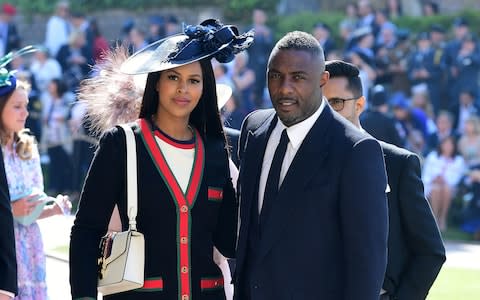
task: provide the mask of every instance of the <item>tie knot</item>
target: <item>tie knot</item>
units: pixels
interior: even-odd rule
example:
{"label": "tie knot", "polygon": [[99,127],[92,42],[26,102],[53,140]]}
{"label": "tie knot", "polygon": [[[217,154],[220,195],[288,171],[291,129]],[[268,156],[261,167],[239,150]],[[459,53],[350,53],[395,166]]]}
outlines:
{"label": "tie knot", "polygon": [[285,128],[282,132],[281,137],[279,144],[288,144],[289,140],[288,133],[287,135],[287,131]]}

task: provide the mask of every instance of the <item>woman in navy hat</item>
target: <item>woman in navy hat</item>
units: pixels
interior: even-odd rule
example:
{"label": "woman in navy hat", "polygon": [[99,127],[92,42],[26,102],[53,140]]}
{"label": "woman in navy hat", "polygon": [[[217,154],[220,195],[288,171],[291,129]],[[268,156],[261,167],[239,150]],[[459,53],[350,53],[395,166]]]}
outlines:
{"label": "woman in navy hat", "polygon": [[[230,175],[227,147],[217,106],[216,86],[210,59],[214,57],[221,62],[228,62],[239,52],[247,48],[253,40],[252,32],[240,35],[234,26],[225,26],[214,20],[207,20],[197,26],[187,26],[182,34],[172,36],[154,43],[134,54],[122,64],[121,70],[130,75],[148,74],[139,110],[136,121],[129,123],[134,132],[136,143],[138,171],[138,213],[136,218],[138,229],[145,237],[145,282],[143,288],[103,297],[107,299],[225,299],[222,273],[213,260],[214,246],[226,257],[233,257],[235,249],[237,218],[237,204]],[[113,110],[120,107],[119,112],[123,114],[133,106],[124,99],[136,91],[129,84],[133,84],[133,79],[120,86],[118,95],[111,97],[112,105],[107,105],[107,111],[90,110],[90,117],[94,126],[101,135],[99,146],[86,179],[72,232],[70,250],[70,279],[73,299],[97,299],[97,260],[99,253],[98,246],[101,238],[107,230],[114,207],[118,207],[123,230],[127,230],[128,222],[126,207],[126,150],[125,133],[117,127],[106,130],[106,119],[122,120]],[[92,81],[102,84],[110,77],[107,69]],[[132,120],[130,115],[123,120]]]}

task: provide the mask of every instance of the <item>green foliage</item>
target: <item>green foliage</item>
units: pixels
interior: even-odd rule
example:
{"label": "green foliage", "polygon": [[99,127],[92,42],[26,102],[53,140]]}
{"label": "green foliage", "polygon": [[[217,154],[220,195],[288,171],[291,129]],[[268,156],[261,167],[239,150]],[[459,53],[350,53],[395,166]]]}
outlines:
{"label": "green foliage", "polygon": [[[339,24],[345,17],[344,13],[340,11],[329,11],[320,13],[306,12],[289,16],[279,16],[273,17],[270,23],[275,32],[277,40],[287,32],[295,30],[299,30],[311,32],[315,23],[322,22],[328,25],[332,28],[332,34],[338,45],[342,43],[339,33]],[[479,35],[480,33],[480,11],[471,10],[464,11],[454,15],[444,15],[429,17],[419,17],[405,16],[395,19],[395,24],[400,28],[407,29],[411,34],[412,39],[418,33],[422,31],[429,31],[431,25],[436,24],[442,25],[447,31],[451,29],[453,20],[459,16],[466,18],[470,23],[470,28]]]}
{"label": "green foliage", "polygon": [[329,25],[332,29],[335,36],[338,36],[337,29],[340,22],[344,19],[344,15],[341,13],[332,12],[324,13],[303,12],[302,13],[290,16],[278,16],[272,19],[272,26],[275,30],[276,38],[278,39],[288,32],[294,30],[299,30],[307,32],[311,32],[315,24],[321,22]]}
{"label": "green foliage", "polygon": [[[210,6],[216,6],[220,5],[226,8],[226,4],[225,1],[219,0],[164,0],[162,1],[154,0],[76,0],[74,1],[70,1],[71,10],[89,13],[87,12],[103,11],[109,9],[126,9],[132,11],[145,11],[151,8],[172,7],[170,6],[187,7]],[[25,15],[29,16],[33,14],[52,14],[55,9],[56,1],[48,0],[18,0],[13,2]],[[8,1],[1,0],[0,4]]]}
{"label": "green foliage", "polygon": [[228,1],[224,1],[224,14],[227,20],[238,21],[245,23],[250,23],[251,21],[252,11],[257,8],[258,9],[262,9],[266,11],[270,15],[274,13],[277,5],[279,1],[277,0],[232,0]]}

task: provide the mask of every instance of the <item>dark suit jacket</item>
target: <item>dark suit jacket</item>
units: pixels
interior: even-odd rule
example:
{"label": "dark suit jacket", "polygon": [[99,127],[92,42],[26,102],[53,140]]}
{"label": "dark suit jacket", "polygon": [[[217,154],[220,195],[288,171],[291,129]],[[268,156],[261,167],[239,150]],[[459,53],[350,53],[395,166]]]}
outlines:
{"label": "dark suit jacket", "polygon": [[370,134],[377,139],[400,147],[404,145],[405,141],[403,139],[400,135],[396,127],[397,126],[396,121],[392,118],[383,114],[383,113],[376,111],[369,110],[365,112],[361,115],[361,123],[363,128]]}
{"label": "dark suit jacket", "polygon": [[389,216],[388,261],[386,275],[383,287],[394,299],[407,300],[425,299],[431,286],[438,274],[445,259],[445,251],[443,243],[428,202],[425,198],[423,184],[421,178],[420,163],[418,157],[410,151],[385,143],[380,142],[384,153],[389,186],[391,190],[387,195],[388,200]]}
{"label": "dark suit jacket", "polygon": [[19,35],[15,24],[13,23],[9,23],[7,29],[7,38],[5,42],[5,54],[6,54],[14,50],[18,50],[20,48],[21,40]]}
{"label": "dark suit jacket", "polygon": [[262,225],[262,236],[256,249],[257,258],[246,267],[246,255],[251,214],[257,209],[258,182],[261,172],[263,156],[270,133],[274,127],[277,119],[273,110],[262,110],[253,113],[246,118],[242,127],[240,146],[240,158],[239,191],[241,199],[240,220],[241,224],[237,249],[237,267],[235,277],[235,299],[244,300],[241,289],[247,276],[253,284],[247,286],[253,300],[312,299],[333,300],[348,299],[367,300],[378,299],[386,266],[387,226],[386,177],[382,151],[377,141],[361,132],[326,105],[320,116],[305,138],[288,170],[277,197]]}
{"label": "dark suit jacket", "polygon": [[8,186],[5,174],[3,155],[2,151],[0,149],[0,290],[4,290],[17,294],[17,278],[15,244],[13,226],[13,219],[11,210]]}

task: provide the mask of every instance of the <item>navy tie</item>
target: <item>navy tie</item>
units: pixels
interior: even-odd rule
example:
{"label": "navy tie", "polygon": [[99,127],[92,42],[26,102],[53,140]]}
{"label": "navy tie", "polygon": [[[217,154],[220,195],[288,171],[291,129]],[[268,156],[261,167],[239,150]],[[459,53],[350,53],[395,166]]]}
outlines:
{"label": "navy tie", "polygon": [[263,203],[260,218],[260,222],[261,224],[266,215],[269,211],[274,201],[277,196],[279,188],[279,182],[281,169],[289,140],[286,130],[285,128],[282,133],[280,141],[275,151],[274,155],[268,176],[265,188]]}

